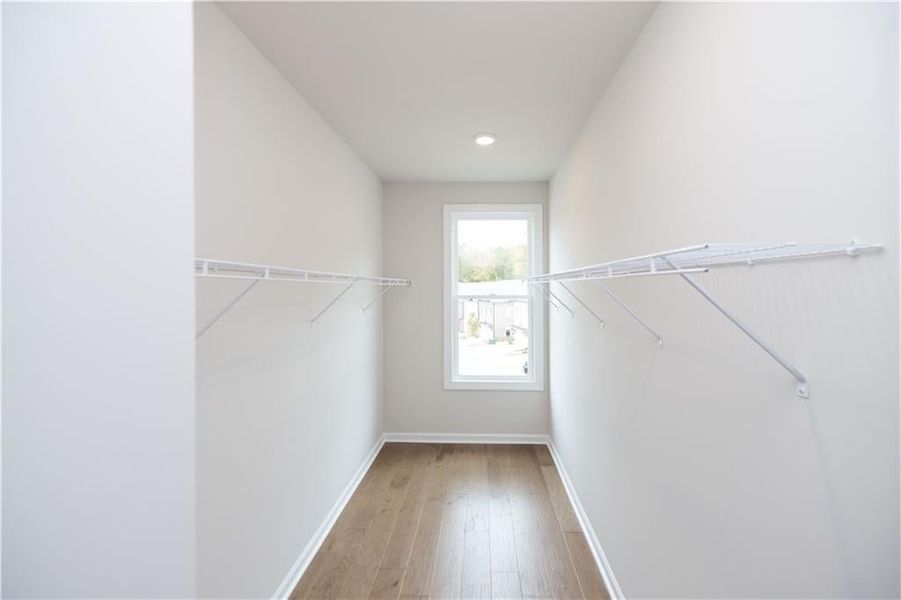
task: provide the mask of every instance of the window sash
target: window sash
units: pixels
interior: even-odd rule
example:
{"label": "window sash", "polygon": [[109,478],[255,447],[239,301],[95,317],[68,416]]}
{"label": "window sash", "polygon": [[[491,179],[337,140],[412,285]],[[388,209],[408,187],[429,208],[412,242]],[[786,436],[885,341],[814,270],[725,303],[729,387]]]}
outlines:
{"label": "window sash", "polygon": [[[471,295],[458,293],[459,242],[458,233],[458,222],[462,220],[525,220],[528,228],[529,276],[539,275],[543,266],[543,205],[445,205],[445,389],[530,390],[542,390],[544,385],[543,345],[544,341],[544,309],[543,300],[534,287],[527,287],[527,294],[493,295]],[[459,351],[458,312],[459,302],[471,299],[496,301],[523,300],[527,302],[528,326],[526,333],[528,340],[527,359],[530,373],[521,375],[463,375],[459,373]]]}

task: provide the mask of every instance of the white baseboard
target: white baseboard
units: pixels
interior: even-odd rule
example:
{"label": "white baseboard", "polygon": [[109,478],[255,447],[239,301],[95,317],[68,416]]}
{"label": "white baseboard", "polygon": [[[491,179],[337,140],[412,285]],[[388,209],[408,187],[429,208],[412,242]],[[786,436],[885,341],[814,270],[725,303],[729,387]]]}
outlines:
{"label": "white baseboard", "polygon": [[286,600],[295,588],[348,502],[354,493],[375,459],[385,442],[385,436],[383,433],[375,444],[318,528],[310,541],[301,553],[273,595],[274,600]]}
{"label": "white baseboard", "polygon": [[575,510],[579,522],[594,557],[596,563],[612,600],[624,600],[625,597],[619,585],[587,515],[577,495],[552,439],[549,439],[547,444],[571,503]]}
{"label": "white baseboard", "polygon": [[404,433],[396,432],[384,434],[386,442],[433,443],[462,443],[503,444],[532,444],[547,445],[550,437],[544,434],[467,434],[445,433]]}
{"label": "white baseboard", "polygon": [[274,600],[286,600],[298,583],[307,568],[383,446],[387,442],[426,443],[485,443],[508,444],[533,444],[546,445],[549,449],[599,570],[612,600],[621,600],[625,598],[564,466],[552,439],[545,434],[461,434],[439,433],[384,433],[378,440],[321,524],[310,541],[301,553],[273,596]]}

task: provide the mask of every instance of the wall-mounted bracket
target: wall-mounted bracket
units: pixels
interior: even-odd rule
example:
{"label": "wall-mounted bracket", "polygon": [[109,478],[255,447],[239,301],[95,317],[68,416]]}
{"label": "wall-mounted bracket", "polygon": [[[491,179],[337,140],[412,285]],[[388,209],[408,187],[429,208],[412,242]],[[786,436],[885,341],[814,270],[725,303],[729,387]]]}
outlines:
{"label": "wall-mounted bracket", "polygon": [[218,313],[214,316],[212,320],[205,325],[201,330],[196,333],[195,337],[195,341],[199,339],[219,320],[241,300],[261,279],[254,279],[230,302]]}
{"label": "wall-mounted bracket", "polygon": [[309,321],[311,327],[315,325],[318,320],[337,302],[356,285],[357,281],[352,281],[334,298]]}
{"label": "wall-mounted bracket", "polygon": [[544,296],[551,305],[555,307],[555,309],[563,308],[569,313],[571,317],[574,317],[574,311],[554,293],[549,288],[549,283],[543,283],[529,282],[533,285],[541,289]]}
{"label": "wall-mounted bracket", "polygon": [[549,301],[557,304],[563,308],[569,313],[571,318],[575,317],[574,316],[574,310],[570,307],[557,295],[550,289],[550,285],[548,284],[541,287]]}
{"label": "wall-mounted bracket", "polygon": [[561,305],[559,304],[554,300],[548,296],[547,295],[547,300],[550,305],[556,310],[560,310],[561,309]]}
{"label": "wall-mounted bracket", "polygon": [[560,297],[555,294],[550,290],[548,285],[545,289],[547,296],[548,294],[549,299],[563,307],[567,311],[570,313],[571,318],[574,317],[574,312]]}
{"label": "wall-mounted bracket", "polygon": [[656,339],[658,347],[663,347],[663,338],[659,335],[630,309],[599,279],[598,282],[601,287],[608,295],[612,300],[622,308],[636,321]]}
{"label": "wall-mounted bracket", "polygon": [[855,257],[860,255],[862,251],[867,249],[867,245],[863,245],[857,240],[852,240],[849,244],[847,248],[845,249],[845,253],[850,256]]}
{"label": "wall-mounted bracket", "polygon": [[[734,315],[717,301],[699,284],[689,275],[680,272],[679,276],[691,286],[739,329],[777,362],[797,380],[796,394],[800,397],[809,398],[808,382],[805,376],[758,335],[751,330]],[[673,263],[664,255],[662,259],[674,268]]]}
{"label": "wall-mounted bracket", "polygon": [[394,286],[385,286],[382,290],[376,297],[365,306],[360,309],[365,314],[370,307],[372,306]]}
{"label": "wall-mounted bracket", "polygon": [[[546,290],[543,290],[545,297],[550,305],[556,310],[560,310],[563,306],[551,297]],[[570,317],[574,316],[573,312],[566,307],[565,307],[570,313]]]}
{"label": "wall-mounted bracket", "polygon": [[598,315],[584,302],[563,282],[558,280],[557,283],[565,290],[590,314],[599,322],[602,328],[605,327],[605,321]]}

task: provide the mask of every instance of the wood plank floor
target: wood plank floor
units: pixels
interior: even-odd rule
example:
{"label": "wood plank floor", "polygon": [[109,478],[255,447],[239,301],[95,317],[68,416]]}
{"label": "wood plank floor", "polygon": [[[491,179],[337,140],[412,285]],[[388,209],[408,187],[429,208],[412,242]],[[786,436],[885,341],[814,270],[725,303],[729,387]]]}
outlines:
{"label": "wood plank floor", "polygon": [[496,598],[579,598],[604,599],[609,598],[547,447],[527,445],[434,444],[390,444],[385,445],[290,597],[296,599],[353,598]]}

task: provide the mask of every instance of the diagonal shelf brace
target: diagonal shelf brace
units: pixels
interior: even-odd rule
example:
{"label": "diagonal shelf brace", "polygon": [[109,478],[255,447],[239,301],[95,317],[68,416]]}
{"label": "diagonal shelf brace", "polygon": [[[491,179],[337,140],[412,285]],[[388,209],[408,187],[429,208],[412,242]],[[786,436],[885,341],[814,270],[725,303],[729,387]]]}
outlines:
{"label": "diagonal shelf brace", "polygon": [[559,310],[560,306],[570,313],[570,317],[574,317],[574,311],[555,294],[550,291],[548,282],[539,283],[531,282],[540,288],[548,302]]}
{"label": "diagonal shelf brace", "polygon": [[663,340],[659,334],[658,334],[619,299],[600,279],[598,282],[602,289],[609,295],[612,300],[622,308],[636,321],[655,338],[656,338],[658,347],[663,347]]}
{"label": "diagonal shelf brace", "polygon": [[554,307],[555,310],[559,310],[563,308],[569,312],[571,317],[574,317],[574,312],[568,307],[563,305],[559,303],[555,300],[545,291],[545,296],[549,304]]}
{"label": "diagonal shelf brace", "polygon": [[564,289],[590,314],[599,322],[602,328],[606,327],[605,326],[605,321],[598,315],[569,288],[566,284],[561,281],[557,280],[557,283]]}
{"label": "diagonal shelf brace", "polygon": [[549,286],[546,286],[545,291],[548,297],[549,301],[555,302],[569,312],[571,317],[574,317],[574,311],[555,294],[549,289]]}
{"label": "diagonal shelf brace", "polygon": [[262,279],[254,279],[230,302],[209,322],[195,335],[195,341],[199,339],[203,335],[244,297]]}
{"label": "diagonal shelf brace", "polygon": [[548,302],[555,310],[559,310],[561,307],[557,302],[548,296],[546,296],[546,298]]}
{"label": "diagonal shelf brace", "polygon": [[[746,335],[775,360],[797,380],[796,394],[802,398],[809,398],[809,387],[807,379],[801,372],[778,353],[766,342],[751,330],[735,316],[718,302],[699,284],[689,275],[680,272],[680,276],[684,280],[700,294]],[[673,266],[668,257],[663,255],[662,260]]]}
{"label": "diagonal shelf brace", "polygon": [[[561,305],[548,294],[546,290],[542,289],[544,297],[551,306],[556,310],[561,309]],[[573,316],[572,311],[570,316]]]}
{"label": "diagonal shelf brace", "polygon": [[356,285],[357,281],[356,279],[349,284],[333,299],[315,316],[310,320],[310,325],[314,326],[319,319],[339,300]]}
{"label": "diagonal shelf brace", "polygon": [[385,286],[381,292],[371,301],[364,307],[360,310],[365,314],[370,307],[371,307],[394,286]]}

